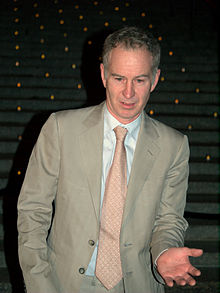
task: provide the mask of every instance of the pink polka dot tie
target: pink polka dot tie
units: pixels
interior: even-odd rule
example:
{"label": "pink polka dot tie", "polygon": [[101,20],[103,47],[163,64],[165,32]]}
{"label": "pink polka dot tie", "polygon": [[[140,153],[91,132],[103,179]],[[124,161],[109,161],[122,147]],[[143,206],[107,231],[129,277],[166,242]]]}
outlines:
{"label": "pink polka dot tie", "polygon": [[124,206],[127,190],[127,172],[126,151],[124,145],[124,141],[128,130],[120,126],[119,126],[114,129],[116,136],[116,144],[114,158],[106,180],[101,219],[98,252],[96,266],[96,276],[100,281],[108,290],[113,288],[122,278],[122,271],[120,255],[120,232],[123,213]]}

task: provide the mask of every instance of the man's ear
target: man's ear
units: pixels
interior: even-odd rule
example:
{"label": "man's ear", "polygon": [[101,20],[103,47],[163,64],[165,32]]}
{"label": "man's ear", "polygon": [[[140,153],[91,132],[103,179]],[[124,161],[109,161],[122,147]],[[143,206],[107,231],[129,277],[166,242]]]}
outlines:
{"label": "man's ear", "polygon": [[105,72],[103,63],[100,64],[101,77],[104,87],[106,87],[106,81],[105,76]]}
{"label": "man's ear", "polygon": [[154,81],[154,82],[151,86],[151,92],[154,90],[159,80],[161,70],[160,72],[160,69],[158,69],[155,76]]}

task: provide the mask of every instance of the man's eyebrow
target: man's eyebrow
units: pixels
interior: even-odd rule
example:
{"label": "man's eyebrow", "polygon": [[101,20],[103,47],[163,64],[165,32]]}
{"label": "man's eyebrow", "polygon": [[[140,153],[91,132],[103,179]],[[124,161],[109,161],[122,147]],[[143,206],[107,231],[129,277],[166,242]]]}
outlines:
{"label": "man's eyebrow", "polygon": [[149,77],[149,75],[147,74],[143,74],[138,76],[134,77],[137,78]]}
{"label": "man's eyebrow", "polygon": [[119,77],[124,78],[126,77],[119,74],[113,73],[111,75],[115,77]]}

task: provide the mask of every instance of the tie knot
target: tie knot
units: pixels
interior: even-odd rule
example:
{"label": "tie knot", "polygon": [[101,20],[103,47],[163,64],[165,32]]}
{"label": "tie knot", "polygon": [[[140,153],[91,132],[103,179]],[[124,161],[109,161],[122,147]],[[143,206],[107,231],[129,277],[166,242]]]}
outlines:
{"label": "tie knot", "polygon": [[120,126],[116,126],[118,127],[114,128],[114,131],[116,135],[116,140],[123,141],[124,141],[125,138],[128,130],[125,128]]}

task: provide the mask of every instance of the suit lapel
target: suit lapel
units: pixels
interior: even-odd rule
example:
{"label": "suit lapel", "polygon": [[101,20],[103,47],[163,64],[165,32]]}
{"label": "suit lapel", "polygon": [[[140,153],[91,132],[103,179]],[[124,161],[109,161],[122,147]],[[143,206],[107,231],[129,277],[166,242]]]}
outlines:
{"label": "suit lapel", "polygon": [[87,118],[84,122],[85,130],[81,134],[79,138],[80,147],[82,155],[82,159],[84,167],[85,173],[87,176],[93,206],[96,214],[97,222],[99,218],[100,204],[101,184],[102,168],[103,130],[104,125],[103,120],[104,105],[103,103],[94,108],[93,112]]}
{"label": "suit lapel", "polygon": [[157,143],[157,140],[159,136],[155,127],[151,119],[143,113],[141,124],[141,126],[135,151],[129,180],[126,201],[123,218],[123,227],[126,222],[126,220],[140,193],[146,180],[150,173],[159,152],[160,152],[160,148]]}

